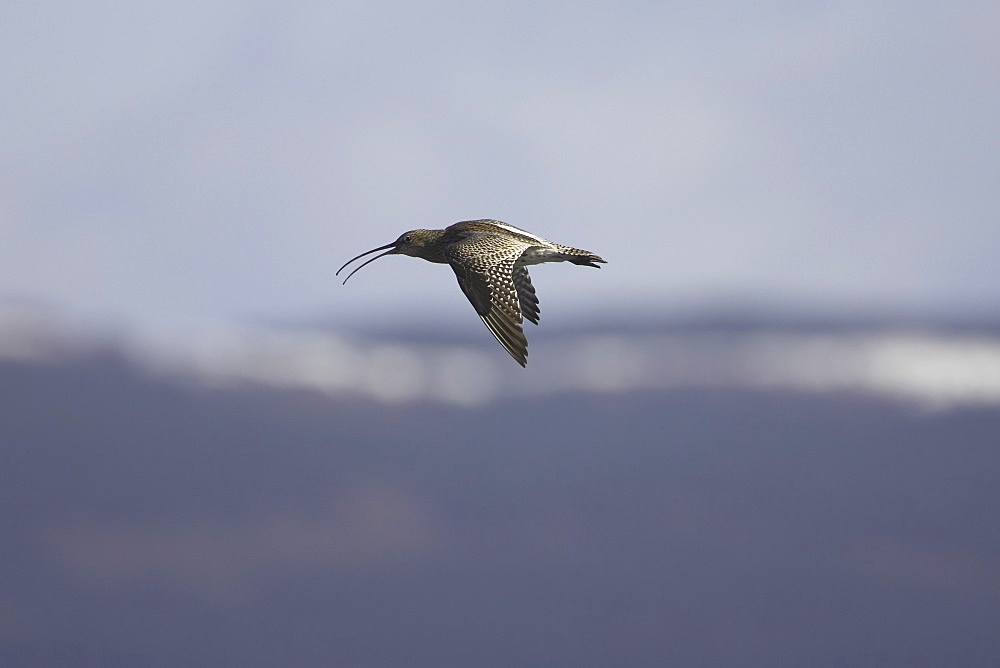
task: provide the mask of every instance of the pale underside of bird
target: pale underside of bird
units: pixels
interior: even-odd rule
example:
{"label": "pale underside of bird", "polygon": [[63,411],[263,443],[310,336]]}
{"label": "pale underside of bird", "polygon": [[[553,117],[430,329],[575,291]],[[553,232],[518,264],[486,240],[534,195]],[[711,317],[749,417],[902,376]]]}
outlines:
{"label": "pale underside of bird", "polygon": [[596,268],[606,261],[591,252],[554,243],[514,226],[497,220],[483,219],[456,223],[442,230],[417,229],[402,234],[396,241],[363,253],[348,261],[337,271],[337,275],[353,262],[371,253],[385,251],[359,265],[345,277],[344,283],[361,268],[378,258],[392,254],[409,255],[437,263],[448,263],[455,272],[459,285],[489,330],[520,365],[525,367],[527,360],[527,343],[522,327],[523,319],[538,325],[540,312],[538,300],[527,270],[527,265],[564,261]]}

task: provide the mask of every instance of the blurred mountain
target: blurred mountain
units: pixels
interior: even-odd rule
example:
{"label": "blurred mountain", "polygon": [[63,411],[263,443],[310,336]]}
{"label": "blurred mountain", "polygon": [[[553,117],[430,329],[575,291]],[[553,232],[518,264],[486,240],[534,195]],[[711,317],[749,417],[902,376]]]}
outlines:
{"label": "blurred mountain", "polygon": [[[937,358],[930,379],[968,378],[967,351],[986,369],[973,400],[933,402],[857,384],[744,382],[794,358],[758,356],[761,332],[716,329],[583,338],[569,346],[539,340],[538,366],[552,375],[587,351],[607,355],[588,372],[538,390],[513,385],[498,367],[490,391],[467,403],[429,392],[373,394],[366,366],[341,384],[292,382],[305,359],[323,359],[334,374],[336,355],[361,355],[355,362],[423,368],[420,388],[434,387],[428,362],[459,353],[467,366],[500,350],[441,351],[401,337],[380,353],[344,337],[319,358],[289,358],[274,337],[267,357],[242,337],[174,356],[141,357],[129,340],[76,348],[54,334],[6,338],[0,369],[0,556],[0,664],[7,666],[206,665],[356,666],[857,665],[995,665],[1000,659],[999,406],[989,398],[992,336],[979,330],[914,337],[912,328],[888,333]],[[808,361],[869,348],[873,332],[812,332],[828,345],[798,349],[801,379],[828,368]],[[627,368],[647,367],[659,350],[687,382],[665,385]],[[808,341],[771,328],[766,343],[800,347]],[[714,358],[718,364],[703,383],[691,369]],[[602,368],[622,382],[602,385],[592,379]],[[544,381],[537,370],[523,386]]]}

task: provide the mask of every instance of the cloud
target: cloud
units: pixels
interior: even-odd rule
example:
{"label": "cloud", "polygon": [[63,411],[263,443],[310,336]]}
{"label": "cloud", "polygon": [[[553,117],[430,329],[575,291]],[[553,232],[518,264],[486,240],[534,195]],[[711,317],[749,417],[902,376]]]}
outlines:
{"label": "cloud", "polygon": [[[568,303],[628,301],[645,304],[732,297],[817,304],[902,305],[928,309],[996,303],[999,281],[989,248],[995,247],[997,204],[983,176],[997,171],[993,53],[988,31],[996,12],[960,3],[943,7],[849,3],[812,7],[656,6],[645,3],[410,6],[388,2],[297,5],[263,11],[236,4],[105,7],[81,13],[48,3],[19,6],[2,30],[0,78],[11,102],[0,111],[0,174],[4,175],[0,292],[50,301],[75,312],[147,319],[285,317],[336,310],[349,316],[371,308],[399,313],[400,284],[422,271],[404,263],[387,263],[360,299],[332,291],[337,261],[412,228],[440,226],[468,217],[499,216],[555,240],[591,248],[615,262],[599,279],[551,271],[547,291]],[[445,312],[453,281],[419,283]]]}

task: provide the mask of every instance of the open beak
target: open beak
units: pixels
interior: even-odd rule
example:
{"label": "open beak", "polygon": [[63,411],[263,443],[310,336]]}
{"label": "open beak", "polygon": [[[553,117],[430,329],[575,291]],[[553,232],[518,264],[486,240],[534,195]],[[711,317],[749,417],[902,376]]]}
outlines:
{"label": "open beak", "polygon": [[338,276],[341,271],[354,261],[371,253],[388,249],[387,251],[367,260],[350,272],[344,280],[343,284],[346,284],[347,280],[363,267],[375,260],[390,254],[396,253],[396,241],[389,244],[364,252],[348,261],[334,274]]}

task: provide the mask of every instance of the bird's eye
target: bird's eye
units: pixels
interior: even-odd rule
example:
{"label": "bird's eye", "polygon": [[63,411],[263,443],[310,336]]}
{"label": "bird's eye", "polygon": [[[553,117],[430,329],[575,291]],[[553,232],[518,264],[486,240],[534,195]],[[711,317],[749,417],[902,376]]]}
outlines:
{"label": "bird's eye", "polygon": [[404,234],[402,238],[402,243],[407,244],[413,243],[412,242],[412,235],[408,234]]}

